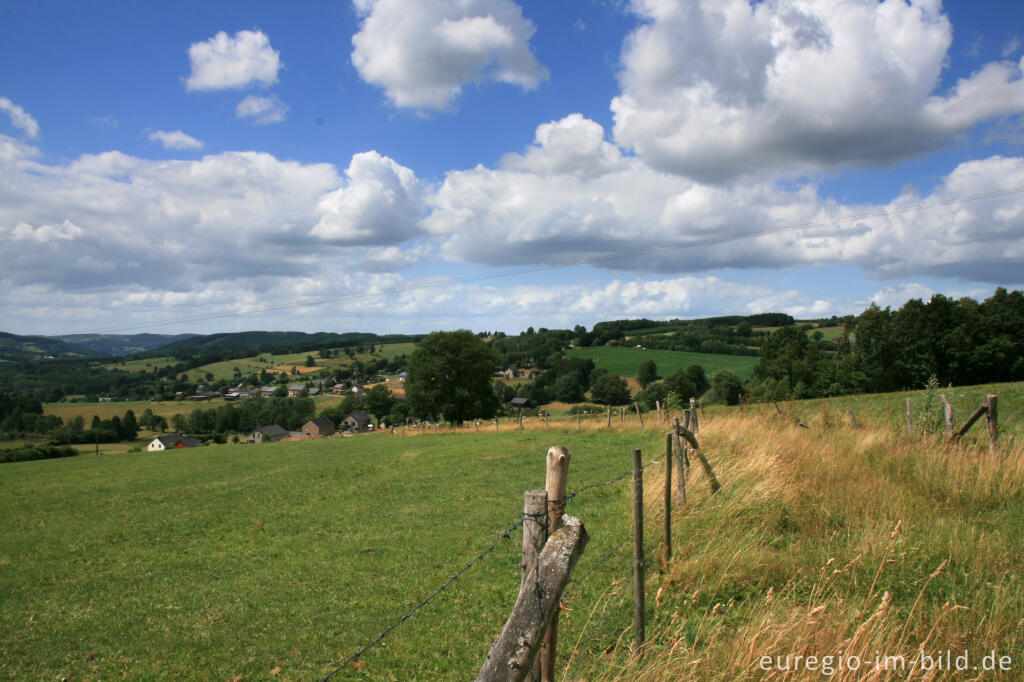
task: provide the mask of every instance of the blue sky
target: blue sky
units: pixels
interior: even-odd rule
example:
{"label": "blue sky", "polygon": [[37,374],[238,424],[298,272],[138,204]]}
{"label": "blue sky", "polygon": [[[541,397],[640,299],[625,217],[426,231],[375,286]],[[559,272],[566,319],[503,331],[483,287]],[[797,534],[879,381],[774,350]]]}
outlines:
{"label": "blue sky", "polygon": [[669,318],[785,310],[799,317],[840,315],[938,293],[979,297],[1024,284],[1024,9],[1019,3],[849,0],[749,3],[744,0],[620,0],[565,2],[358,0],[350,2],[4,3],[0,6],[0,298],[3,330],[17,333],[237,331],[247,329],[406,332],[459,328],[516,332],[530,326],[562,327],[624,317]]}

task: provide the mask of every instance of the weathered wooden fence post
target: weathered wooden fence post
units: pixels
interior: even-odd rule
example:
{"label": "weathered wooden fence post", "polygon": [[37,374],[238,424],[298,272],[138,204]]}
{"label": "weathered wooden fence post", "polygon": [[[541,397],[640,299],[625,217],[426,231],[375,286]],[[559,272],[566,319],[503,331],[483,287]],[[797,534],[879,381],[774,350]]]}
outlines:
{"label": "weathered wooden fence post", "polygon": [[911,399],[908,397],[905,402],[906,407],[905,408],[906,430],[909,436],[912,432],[912,418],[911,403]]}
{"label": "weathered wooden fence post", "polygon": [[680,436],[680,423],[678,418],[674,418],[674,453],[676,460],[676,467],[678,470],[676,482],[676,488],[677,500],[680,507],[686,504],[686,489],[687,463]]}
{"label": "weathered wooden fence post", "polygon": [[607,428],[611,429],[611,409],[610,404],[606,406],[607,418]]}
{"label": "weathered wooden fence post", "polygon": [[[548,496],[546,490],[525,491],[524,498],[522,572],[520,592],[528,589],[527,584],[531,578],[535,579],[540,554],[548,538]],[[541,678],[540,663],[540,657],[536,655],[526,678],[532,682],[539,682]]]}
{"label": "weathered wooden fence post", "polygon": [[689,430],[696,434],[699,430],[698,425],[697,411],[696,404],[696,399],[691,397],[690,400],[690,425]]}
{"label": "weathered wooden fence post", "polygon": [[639,406],[637,401],[635,401],[634,404],[635,409],[638,416],[639,423],[642,428],[644,425],[643,420]]}
{"label": "weathered wooden fence post", "polygon": [[540,641],[557,615],[560,595],[588,541],[588,534],[579,519],[567,516],[563,527],[554,532],[542,549],[535,568],[527,578],[529,588],[520,591],[514,608],[500,635],[491,648],[477,677],[476,682],[522,682],[531,669],[538,652]]}
{"label": "weathered wooden fence post", "polygon": [[624,422],[624,408],[620,406],[619,408],[620,424]]}
{"label": "weathered wooden fence post", "polygon": [[951,405],[947,399],[945,394],[940,394],[940,399],[942,404],[945,424],[945,438],[947,441],[952,439],[953,431],[953,411]]}
{"label": "weathered wooden fence post", "polygon": [[666,432],[665,445],[665,474],[664,497],[664,556],[666,564],[671,559],[672,551],[671,524],[671,493],[672,475],[673,441],[672,434]]}
{"label": "weathered wooden fence post", "polygon": [[[547,457],[546,490],[548,501],[548,531],[549,535],[558,530],[566,506],[567,476],[571,454],[564,446],[553,446],[548,450]],[[558,613],[556,608],[544,639],[544,644],[541,654],[541,682],[554,682],[557,650]],[[560,590],[555,596],[556,601],[560,595]]]}
{"label": "weathered wooden fence post", "polygon": [[988,413],[988,402],[986,398],[979,406],[968,418],[961,428],[954,433],[951,439],[951,442],[956,443],[973,425],[982,415]]}
{"label": "weathered wooden fence post", "polygon": [[661,406],[660,400],[656,400],[657,419],[659,423],[662,421]]}
{"label": "weathered wooden fence post", "polygon": [[576,412],[576,431],[580,433],[581,427],[581,419],[580,412]]}
{"label": "weathered wooden fence post", "polygon": [[993,394],[989,394],[986,399],[987,407],[987,426],[990,450],[991,452],[995,452],[998,447],[999,436],[998,429],[998,418],[997,395]]}
{"label": "weathered wooden fence post", "polygon": [[641,655],[645,639],[645,573],[643,539],[643,488],[641,454],[641,450],[635,448],[632,452],[633,462],[633,511],[634,521],[633,525],[634,543],[633,561],[634,567],[634,636],[633,651],[634,655]]}

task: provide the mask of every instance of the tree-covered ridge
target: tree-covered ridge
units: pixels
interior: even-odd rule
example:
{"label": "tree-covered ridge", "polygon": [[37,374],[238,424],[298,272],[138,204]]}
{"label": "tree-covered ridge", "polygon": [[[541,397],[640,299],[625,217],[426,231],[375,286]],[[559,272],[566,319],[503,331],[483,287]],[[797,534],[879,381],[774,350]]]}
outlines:
{"label": "tree-covered ridge", "polygon": [[836,343],[836,353],[827,355],[798,327],[786,327],[773,332],[761,348],[761,359],[755,370],[750,389],[754,395],[772,398],[793,397],[799,398],[869,392],[882,392],[922,387],[933,376],[942,384],[964,385],[1024,379],[1024,293],[998,288],[992,296],[980,303],[970,298],[953,299],[936,293],[927,303],[919,299],[910,300],[897,310],[871,305],[857,317],[846,320],[846,332]]}

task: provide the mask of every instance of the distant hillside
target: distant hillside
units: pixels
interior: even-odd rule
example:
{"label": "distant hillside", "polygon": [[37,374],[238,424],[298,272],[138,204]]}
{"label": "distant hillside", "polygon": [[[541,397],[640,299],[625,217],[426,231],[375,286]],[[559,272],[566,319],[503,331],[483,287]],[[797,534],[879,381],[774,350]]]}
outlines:
{"label": "distant hillside", "polygon": [[196,334],[165,335],[144,333],[132,335],[77,334],[52,337],[80,347],[87,348],[102,356],[121,356],[148,351],[176,342],[194,338]]}
{"label": "distant hillside", "polygon": [[97,353],[88,348],[71,344],[56,338],[40,336],[21,336],[8,333],[0,332],[0,361],[20,361],[52,358],[57,359],[66,359],[95,357]]}
{"label": "distant hillside", "polygon": [[286,352],[341,345],[370,342],[383,344],[416,341],[418,337],[398,334],[382,335],[361,332],[337,333],[320,332],[316,333],[265,331],[249,331],[234,333],[224,333],[196,336],[169,344],[160,348],[160,354],[193,353],[191,354],[230,349],[254,349],[258,352]]}

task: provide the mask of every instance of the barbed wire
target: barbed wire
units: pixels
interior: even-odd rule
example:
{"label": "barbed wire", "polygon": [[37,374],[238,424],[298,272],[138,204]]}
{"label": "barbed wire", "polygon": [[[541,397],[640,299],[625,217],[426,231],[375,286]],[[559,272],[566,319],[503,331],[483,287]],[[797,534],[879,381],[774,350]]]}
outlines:
{"label": "barbed wire", "polygon": [[[511,538],[511,533],[523,526],[527,518],[548,518],[548,512],[531,514],[523,513],[518,521],[501,532],[497,540],[477,555],[464,567],[452,575],[448,580],[382,631],[372,640],[358,649],[333,670],[320,678],[321,682],[327,682],[368,650],[385,639],[389,634],[423,608],[434,598],[446,589],[462,575],[495,550],[502,541]],[[582,493],[592,489],[614,485],[632,476],[634,471],[630,471],[603,482],[586,485],[569,493],[564,497],[549,501],[549,504],[560,504],[563,509],[574,499]],[[627,536],[610,553],[606,555],[582,577],[570,583],[568,587],[578,585],[619,550],[631,536]],[[658,460],[652,460],[641,467],[641,471],[658,462]],[[569,592],[562,594],[563,599]]]}
{"label": "barbed wire", "polygon": [[357,659],[366,651],[379,643],[400,625],[410,619],[414,614],[427,605],[430,601],[453,583],[463,574],[478,563],[486,556],[495,550],[502,541],[511,538],[511,533],[523,525],[527,517],[540,517],[542,514],[523,514],[518,521],[501,532],[497,540],[484,550],[478,554],[464,567],[451,576],[448,580],[380,633],[376,638],[353,653],[339,666],[321,678],[321,682],[326,682],[353,661]]}

